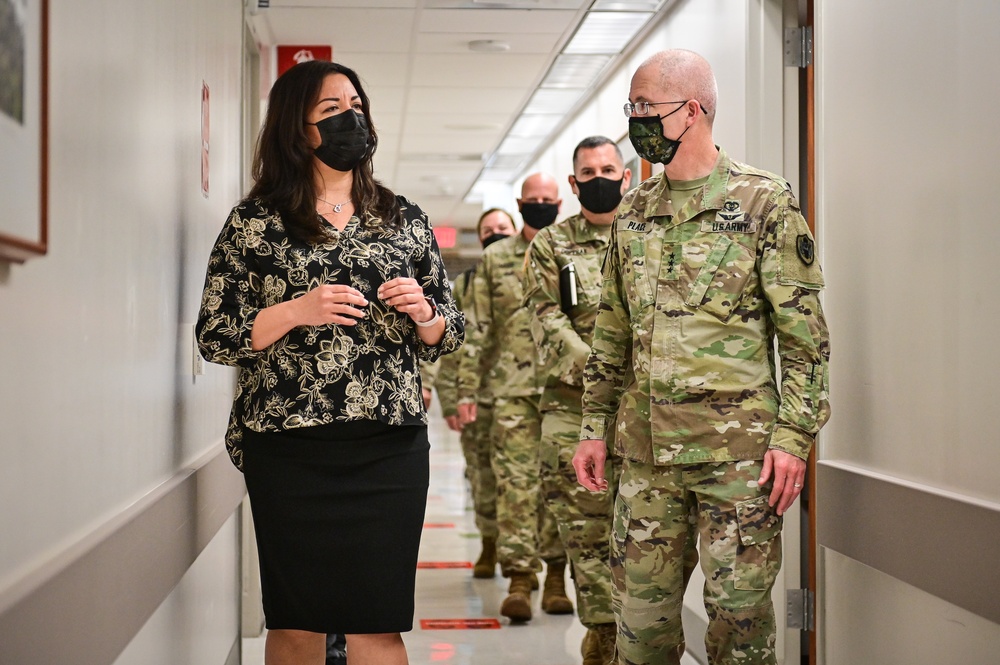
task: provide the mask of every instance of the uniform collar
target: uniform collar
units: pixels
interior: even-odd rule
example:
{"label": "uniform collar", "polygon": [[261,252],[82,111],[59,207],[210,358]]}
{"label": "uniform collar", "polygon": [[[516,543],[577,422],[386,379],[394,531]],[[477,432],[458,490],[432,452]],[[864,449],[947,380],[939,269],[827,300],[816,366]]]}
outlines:
{"label": "uniform collar", "polygon": [[[716,164],[706,184],[699,193],[695,194],[695,200],[700,196],[699,212],[722,209],[728,189],[731,161],[723,148],[717,146],[719,153]],[[645,218],[660,217],[666,216],[672,220],[676,214],[669,196],[669,183],[664,171],[657,176],[659,180],[651,190],[646,200],[646,207],[644,213]]]}

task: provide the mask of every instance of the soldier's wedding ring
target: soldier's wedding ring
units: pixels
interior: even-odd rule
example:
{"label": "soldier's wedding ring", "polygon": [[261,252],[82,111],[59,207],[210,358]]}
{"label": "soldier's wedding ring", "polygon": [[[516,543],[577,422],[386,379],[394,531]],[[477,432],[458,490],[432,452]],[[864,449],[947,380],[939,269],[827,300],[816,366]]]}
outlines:
{"label": "soldier's wedding ring", "polygon": [[802,486],[801,484],[795,483],[794,482],[793,487],[797,488],[801,488]]}

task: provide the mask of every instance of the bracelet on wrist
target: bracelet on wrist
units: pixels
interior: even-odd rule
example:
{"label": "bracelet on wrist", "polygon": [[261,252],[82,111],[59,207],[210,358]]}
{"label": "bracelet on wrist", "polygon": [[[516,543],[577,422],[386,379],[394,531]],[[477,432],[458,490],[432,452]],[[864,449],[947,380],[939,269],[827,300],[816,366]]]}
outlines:
{"label": "bracelet on wrist", "polygon": [[422,322],[416,321],[414,318],[414,323],[419,327],[430,327],[437,323],[440,314],[439,314],[436,302],[432,296],[423,296],[430,307],[433,315],[428,321]]}
{"label": "bracelet on wrist", "polygon": [[419,327],[430,327],[437,323],[438,319],[441,318],[440,314],[436,311],[434,311],[434,316],[429,320],[425,322],[421,322],[414,320],[414,324]]}

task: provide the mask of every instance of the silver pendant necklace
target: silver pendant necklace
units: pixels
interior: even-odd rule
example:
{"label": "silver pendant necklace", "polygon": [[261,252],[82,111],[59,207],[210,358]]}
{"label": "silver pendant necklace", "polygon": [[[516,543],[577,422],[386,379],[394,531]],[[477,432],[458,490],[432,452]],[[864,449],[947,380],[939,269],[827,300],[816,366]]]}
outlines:
{"label": "silver pendant necklace", "polygon": [[339,214],[343,206],[350,203],[350,199],[338,204],[334,204],[320,197],[317,197],[319,201],[323,202],[330,206],[335,214]]}

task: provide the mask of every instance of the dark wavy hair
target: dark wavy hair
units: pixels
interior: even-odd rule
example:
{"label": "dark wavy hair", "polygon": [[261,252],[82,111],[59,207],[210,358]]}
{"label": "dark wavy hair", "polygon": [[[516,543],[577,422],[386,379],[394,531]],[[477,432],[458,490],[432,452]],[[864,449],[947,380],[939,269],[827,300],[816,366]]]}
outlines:
{"label": "dark wavy hair", "polygon": [[279,213],[288,232],[298,239],[313,243],[325,240],[325,223],[315,209],[316,196],[314,176],[316,172],[313,151],[306,130],[308,115],[318,100],[325,77],[334,74],[342,74],[348,78],[358,93],[369,130],[369,147],[359,164],[354,168],[351,197],[356,214],[363,224],[398,228],[402,223],[400,207],[394,193],[375,179],[371,162],[378,140],[370,109],[370,102],[357,74],[351,69],[338,63],[314,60],[296,64],[278,78],[271,89],[265,120],[259,135],[252,165],[253,186],[247,197],[260,199],[274,208]]}

